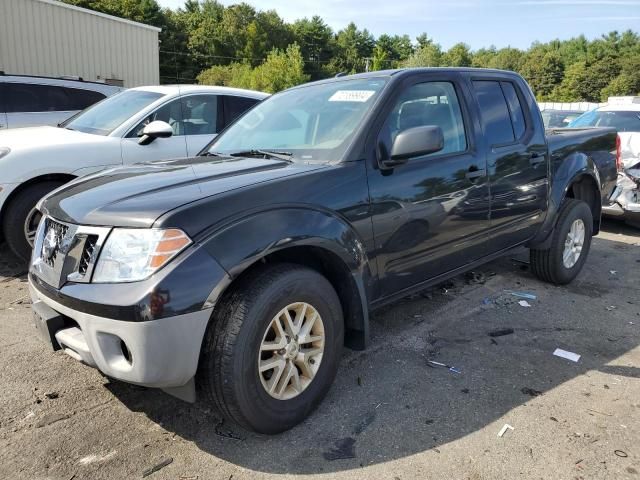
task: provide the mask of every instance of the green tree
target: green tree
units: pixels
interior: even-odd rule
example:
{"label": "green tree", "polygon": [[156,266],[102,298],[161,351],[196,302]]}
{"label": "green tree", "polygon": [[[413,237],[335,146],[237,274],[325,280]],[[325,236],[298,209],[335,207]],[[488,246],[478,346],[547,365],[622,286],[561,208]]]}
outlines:
{"label": "green tree", "polygon": [[402,65],[406,67],[436,67],[441,65],[443,54],[440,45],[429,40],[417,49]]}
{"label": "green tree", "polygon": [[463,43],[458,43],[453,46],[443,55],[442,62],[442,66],[465,67],[471,66],[472,60],[472,55],[469,46]]}
{"label": "green tree", "polygon": [[294,41],[300,46],[300,50],[305,64],[305,73],[309,74],[312,79],[316,79],[321,78],[326,75],[326,71],[322,67],[329,62],[333,55],[333,30],[318,16],[314,16],[310,20],[306,18],[295,21],[291,27]]}
{"label": "green tree", "polygon": [[549,99],[551,94],[563,80],[564,65],[558,52],[548,51],[546,53],[544,49],[539,48],[527,56],[520,68],[520,72],[529,83],[533,90],[538,100]]}

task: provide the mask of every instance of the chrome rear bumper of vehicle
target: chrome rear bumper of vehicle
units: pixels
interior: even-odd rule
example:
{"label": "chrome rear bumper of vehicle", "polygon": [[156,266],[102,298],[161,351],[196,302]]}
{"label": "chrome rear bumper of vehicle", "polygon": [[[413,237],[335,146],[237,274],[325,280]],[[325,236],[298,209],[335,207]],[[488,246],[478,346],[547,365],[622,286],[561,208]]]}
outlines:
{"label": "chrome rear bumper of vehicle", "polygon": [[72,309],[61,304],[39,291],[30,279],[29,289],[35,311],[40,303],[73,321],[69,324],[55,332],[55,339],[63,350],[72,357],[102,371],[105,375],[127,382],[144,386],[161,388],[177,396],[185,397],[170,390],[182,387],[191,383],[197,369],[201,344],[212,310],[209,308],[190,313],[148,321],[132,322],[112,319],[89,314]]}
{"label": "chrome rear bumper of vehicle", "polygon": [[640,220],[640,185],[624,172],[619,175],[616,187],[609,200],[610,203],[602,207],[602,213],[608,216],[636,220]]}

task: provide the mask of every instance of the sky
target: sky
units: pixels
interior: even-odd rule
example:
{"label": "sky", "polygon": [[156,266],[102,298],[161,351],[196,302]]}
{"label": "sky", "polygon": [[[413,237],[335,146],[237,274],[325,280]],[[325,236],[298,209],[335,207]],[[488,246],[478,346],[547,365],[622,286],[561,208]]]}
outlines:
{"label": "sky", "polygon": [[[408,34],[413,39],[423,32],[446,48],[460,41],[467,43],[474,49],[494,45],[499,48],[509,46],[526,49],[535,40],[545,42],[556,38],[565,39],[582,34],[591,39],[613,30],[640,29],[640,0],[393,0],[244,0],[259,10],[274,9],[284,20],[291,22],[299,18],[319,15],[336,31],[344,27],[352,20],[360,28],[366,28],[377,37],[381,34]],[[184,4],[184,0],[158,0],[162,7],[178,8]],[[239,0],[221,0],[224,5],[239,4]]]}

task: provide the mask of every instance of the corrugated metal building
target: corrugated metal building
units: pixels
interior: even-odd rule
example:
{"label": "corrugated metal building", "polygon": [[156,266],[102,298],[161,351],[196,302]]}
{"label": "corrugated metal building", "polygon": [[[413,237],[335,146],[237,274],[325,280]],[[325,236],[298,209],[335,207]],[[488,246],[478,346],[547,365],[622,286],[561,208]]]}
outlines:
{"label": "corrugated metal building", "polygon": [[158,28],[62,3],[55,0],[0,0],[0,70],[7,74],[51,76],[75,76],[91,81],[102,81],[127,87],[159,84],[159,51]]}

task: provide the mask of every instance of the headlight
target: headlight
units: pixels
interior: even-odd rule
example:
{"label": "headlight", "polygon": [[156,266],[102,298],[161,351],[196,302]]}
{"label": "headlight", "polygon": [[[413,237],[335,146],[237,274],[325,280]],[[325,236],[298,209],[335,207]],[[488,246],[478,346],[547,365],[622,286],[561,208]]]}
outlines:
{"label": "headlight", "polygon": [[11,151],[11,149],[7,147],[0,147],[0,159],[4,157],[10,153]]}
{"label": "headlight", "polygon": [[108,237],[99,256],[93,275],[93,282],[102,283],[111,282],[131,282],[145,279],[165,265],[180,252],[191,243],[189,237],[179,229],[136,229],[114,228]]}

